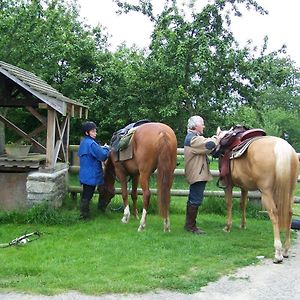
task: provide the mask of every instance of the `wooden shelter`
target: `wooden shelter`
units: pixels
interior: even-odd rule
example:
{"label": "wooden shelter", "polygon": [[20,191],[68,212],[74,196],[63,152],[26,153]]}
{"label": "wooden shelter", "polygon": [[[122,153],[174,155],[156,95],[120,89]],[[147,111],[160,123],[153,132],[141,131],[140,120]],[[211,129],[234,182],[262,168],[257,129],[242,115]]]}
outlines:
{"label": "wooden shelter", "polygon": [[[32,73],[2,61],[0,61],[0,122],[4,123],[7,128],[16,132],[24,140],[30,143],[35,151],[35,153],[31,153],[25,158],[10,158],[5,155],[0,155],[0,175],[5,173],[6,178],[8,173],[29,172],[38,169],[38,172],[51,174],[67,168],[69,159],[68,154],[70,121],[70,117],[87,118],[88,111],[88,107],[72,100],[64,96],[44,81],[39,78]],[[39,121],[40,125],[31,132],[25,132],[6,117],[5,112],[5,108],[23,108],[28,111]],[[0,184],[11,184],[2,177]],[[43,132],[45,139],[37,138]],[[28,175],[27,177],[27,195],[28,193]],[[44,108],[48,113],[41,113]]]}

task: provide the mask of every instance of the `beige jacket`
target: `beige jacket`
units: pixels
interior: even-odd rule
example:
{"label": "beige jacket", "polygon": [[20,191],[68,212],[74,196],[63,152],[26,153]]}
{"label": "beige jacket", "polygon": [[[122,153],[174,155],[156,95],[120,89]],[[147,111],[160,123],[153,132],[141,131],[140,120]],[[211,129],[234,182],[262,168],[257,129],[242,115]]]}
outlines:
{"label": "beige jacket", "polygon": [[218,140],[216,136],[210,138],[206,138],[191,131],[189,131],[187,135],[185,140],[184,151],[185,171],[185,175],[187,180],[189,184],[192,184],[199,181],[211,181],[213,178],[210,172],[209,167],[209,163],[208,159],[207,154],[211,153],[215,147],[218,144]]}

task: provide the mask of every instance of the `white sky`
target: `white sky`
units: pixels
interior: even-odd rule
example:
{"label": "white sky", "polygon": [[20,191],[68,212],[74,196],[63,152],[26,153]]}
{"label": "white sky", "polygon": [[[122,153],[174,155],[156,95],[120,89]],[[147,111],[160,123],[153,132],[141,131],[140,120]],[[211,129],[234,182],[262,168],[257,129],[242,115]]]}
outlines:
{"label": "white sky", "polygon": [[[245,44],[247,40],[252,39],[255,45],[261,47],[265,35],[269,35],[269,51],[281,49],[282,44],[286,44],[288,53],[295,62],[298,67],[300,67],[299,31],[300,27],[300,20],[299,16],[300,8],[300,0],[257,0],[259,4],[269,11],[269,15],[262,16],[258,13],[250,11],[245,11],[242,18],[234,18],[232,24],[232,29],[241,46]],[[110,42],[114,48],[124,42],[129,46],[135,44],[139,47],[148,47],[152,30],[152,26],[150,21],[146,17],[139,13],[133,13],[119,16],[115,14],[118,6],[110,0],[77,0],[81,7],[81,15],[87,23],[94,26],[99,23],[107,28],[108,33],[112,35]],[[152,0],[155,11],[158,13],[161,11],[164,0]],[[200,2],[208,3],[208,0],[201,0]],[[137,1],[132,1],[129,3],[137,3]]]}

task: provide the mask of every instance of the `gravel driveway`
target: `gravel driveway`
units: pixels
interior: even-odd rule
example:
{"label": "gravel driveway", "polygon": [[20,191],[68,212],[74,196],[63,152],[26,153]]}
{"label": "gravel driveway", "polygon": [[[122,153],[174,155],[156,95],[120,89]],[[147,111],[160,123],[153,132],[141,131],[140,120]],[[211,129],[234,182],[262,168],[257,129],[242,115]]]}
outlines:
{"label": "gravel driveway", "polygon": [[155,293],[151,293],[135,295],[117,295],[89,296],[74,292],[70,292],[54,296],[50,296],[32,295],[16,293],[0,293],[1,300],[98,300],[118,300],[122,299],[127,300],[175,300],[179,299],[196,300],[240,300],[264,300],[268,299],[277,300],[283,300],[300,299],[300,234],[298,233],[296,242],[291,249],[289,258],[284,260],[282,264],[276,265],[269,259],[262,259],[260,264],[255,266],[249,266],[238,270],[233,274],[221,278],[217,281],[210,284],[202,288],[198,293],[188,295],[180,293],[164,291],[159,291]]}

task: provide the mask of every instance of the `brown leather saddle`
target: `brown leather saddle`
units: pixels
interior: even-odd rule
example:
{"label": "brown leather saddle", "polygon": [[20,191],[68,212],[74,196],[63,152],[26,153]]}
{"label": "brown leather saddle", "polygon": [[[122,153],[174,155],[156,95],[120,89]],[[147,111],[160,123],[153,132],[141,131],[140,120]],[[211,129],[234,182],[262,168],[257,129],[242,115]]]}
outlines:
{"label": "brown leather saddle", "polygon": [[[251,143],[252,140],[253,142],[256,138],[261,137],[266,135],[265,131],[259,128],[249,129],[243,126],[237,125],[232,129],[222,138],[220,142],[219,159],[219,173],[220,171],[219,179],[217,183],[220,188],[225,188],[231,184],[230,169],[230,159],[234,159],[236,157],[232,153],[237,151],[243,148],[243,153],[245,152]],[[224,185],[220,187],[220,181]]]}

